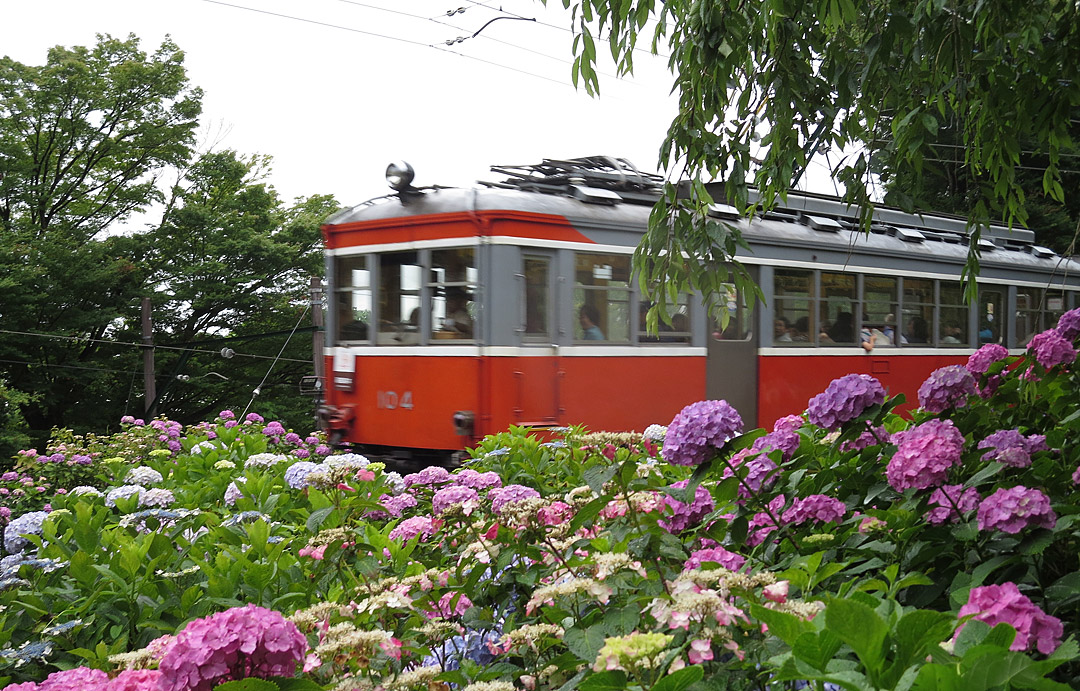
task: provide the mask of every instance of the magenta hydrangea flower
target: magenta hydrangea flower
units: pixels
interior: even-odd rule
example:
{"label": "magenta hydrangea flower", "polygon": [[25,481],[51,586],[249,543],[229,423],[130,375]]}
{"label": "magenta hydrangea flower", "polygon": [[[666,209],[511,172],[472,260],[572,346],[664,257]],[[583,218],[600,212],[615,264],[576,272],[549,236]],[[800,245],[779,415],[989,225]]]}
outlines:
{"label": "magenta hydrangea flower", "polygon": [[1072,475],[1072,480],[1075,485],[1080,485],[1080,467],[1079,465]]}
{"label": "magenta hydrangea flower", "polygon": [[886,477],[890,485],[897,491],[901,492],[910,488],[923,489],[943,484],[950,468],[959,463],[964,443],[964,437],[951,421],[933,419],[908,430],[897,433],[892,437],[898,448],[886,466]]}
{"label": "magenta hydrangea flower", "polygon": [[1066,339],[1074,342],[1080,334],[1080,307],[1064,313],[1059,319],[1056,329],[1061,336]]}
{"label": "magenta hydrangea flower", "polygon": [[979,442],[978,449],[990,449],[982,456],[983,460],[997,461],[1005,465],[1018,468],[1024,468],[1031,465],[1031,454],[1047,449],[1044,435],[1035,435],[1025,436],[1015,429],[997,431]]}
{"label": "magenta hydrangea flower", "polygon": [[40,685],[30,682],[3,687],[5,691],[105,691],[112,688],[109,677],[104,671],[83,667],[75,668],[51,673]]}
{"label": "magenta hydrangea flower", "polygon": [[286,620],[279,612],[249,604],[192,621],[180,632],[160,663],[159,691],[209,691],[223,682],[254,677],[294,676],[308,649],[307,639],[292,622]]}
{"label": "magenta hydrangea flower", "polygon": [[840,452],[856,451],[860,451],[869,447],[883,444],[889,441],[890,436],[883,426],[868,426],[867,429],[856,438],[850,441],[843,442],[840,447]]}
{"label": "magenta hydrangea flower", "polygon": [[[714,504],[711,494],[703,487],[699,485],[695,489],[694,497],[689,504],[678,500],[668,495],[664,495],[662,501],[667,510],[665,510],[665,517],[659,521],[660,525],[671,534],[677,534],[691,527],[698,525],[714,508]],[[685,489],[689,484],[689,480],[682,480],[670,486],[675,489]],[[667,515],[669,510],[671,515]]]}
{"label": "magenta hydrangea flower", "polygon": [[684,570],[700,569],[704,562],[716,562],[722,567],[731,571],[737,571],[743,567],[746,561],[745,557],[727,550],[721,546],[716,546],[693,551],[684,565]]}
{"label": "magenta hydrangea flower", "polygon": [[1050,329],[1034,336],[1028,344],[1027,349],[1044,368],[1049,369],[1055,366],[1072,363],[1076,360],[1077,352],[1070,340],[1065,338],[1054,329]]}
{"label": "magenta hydrangea flower", "polygon": [[1056,515],[1051,507],[1049,498],[1038,489],[1031,489],[1021,486],[998,489],[979,505],[977,516],[979,530],[995,530],[1015,534],[1028,527],[1042,527],[1053,529],[1056,524]]}
{"label": "magenta hydrangea flower", "polygon": [[699,465],[710,459],[712,455],[740,433],[744,422],[738,412],[724,400],[708,400],[697,402],[684,407],[675,417],[668,427],[661,454],[663,459],[671,464],[689,466]]}
{"label": "magenta hydrangea flower", "polygon": [[823,393],[819,394],[810,400],[807,410],[809,422],[829,430],[836,429],[843,424],[858,417],[868,408],[884,402],[885,392],[879,381],[871,376],[863,374],[850,374],[832,381]]}
{"label": "magenta hydrangea flower", "polygon": [[781,418],[775,422],[771,432],[757,439],[751,447],[751,451],[768,453],[774,450],[781,451],[783,460],[789,460],[798,448],[801,442],[801,438],[798,432],[803,423],[802,417],[792,415]]}
{"label": "magenta hydrangea flower", "polygon": [[248,413],[245,417],[245,423],[261,424],[265,421],[264,418],[256,413]]}
{"label": "magenta hydrangea flower", "polygon": [[743,500],[751,498],[760,492],[764,486],[771,486],[780,474],[775,472],[778,466],[768,456],[760,455],[751,457],[754,452],[748,449],[743,449],[732,456],[730,460],[731,467],[726,467],[721,477],[725,479],[734,475],[732,468],[746,468],[746,474],[738,486],[738,496]]}
{"label": "magenta hydrangea flower", "polygon": [[795,499],[792,506],[780,516],[783,523],[798,525],[810,521],[827,522],[839,522],[847,512],[847,507],[842,501],[825,495],[817,494]]}
{"label": "magenta hydrangea flower", "polygon": [[496,472],[490,471],[482,473],[474,469],[468,468],[459,471],[451,477],[456,484],[479,490],[495,488],[502,486],[502,479]]}
{"label": "magenta hydrangea flower", "polygon": [[1004,346],[994,343],[984,345],[969,357],[966,367],[973,375],[985,375],[993,363],[1001,361],[1008,357],[1008,351]]}
{"label": "magenta hydrangea flower", "polygon": [[160,670],[138,669],[131,669],[123,671],[108,684],[107,691],[157,691],[160,687],[162,674]]}
{"label": "magenta hydrangea flower", "polygon": [[392,540],[405,542],[417,536],[429,536],[435,533],[436,529],[431,518],[427,516],[416,516],[402,520],[390,533],[388,537]]}
{"label": "magenta hydrangea flower", "polygon": [[455,506],[461,506],[465,514],[469,515],[479,504],[479,496],[476,490],[465,486],[452,485],[441,489],[435,492],[432,501],[434,515],[440,515]]}
{"label": "magenta hydrangea flower", "polygon": [[752,517],[749,522],[749,530],[746,542],[747,546],[755,546],[760,544],[780,527],[770,516],[770,512],[779,518],[786,503],[786,498],[784,494],[780,494],[768,503],[769,512],[759,512]]}
{"label": "magenta hydrangea flower", "polygon": [[976,382],[974,377],[968,369],[961,365],[951,365],[934,370],[917,391],[921,408],[931,413],[941,413],[947,410],[967,406],[968,397],[976,393]]}
{"label": "magenta hydrangea flower", "polygon": [[549,526],[560,525],[570,521],[573,517],[575,512],[573,507],[561,501],[555,501],[547,506],[542,508],[537,512],[537,516],[541,524]]}
{"label": "magenta hydrangea flower", "polygon": [[529,487],[514,484],[499,488],[492,489],[487,496],[491,502],[491,511],[497,514],[508,504],[526,499],[540,497],[540,495],[536,490]]}
{"label": "magenta hydrangea flower", "polygon": [[1009,648],[1014,651],[1026,651],[1033,646],[1046,656],[1052,654],[1060,644],[1063,634],[1063,626],[1060,620],[1047,614],[1020,592],[1015,583],[1007,582],[1000,585],[993,585],[971,588],[968,601],[960,610],[958,616],[962,618],[971,615],[991,626],[1003,623],[1010,625],[1016,630],[1016,636]]}
{"label": "magenta hydrangea flower", "polygon": [[234,412],[226,409],[219,413],[218,417],[223,420],[230,420],[235,419],[236,416]]}
{"label": "magenta hydrangea flower", "polygon": [[933,508],[925,516],[926,521],[933,525],[940,525],[946,522],[954,523],[962,519],[963,515],[975,509],[981,497],[976,489],[958,484],[955,485],[946,485],[935,490],[930,496],[929,503]]}

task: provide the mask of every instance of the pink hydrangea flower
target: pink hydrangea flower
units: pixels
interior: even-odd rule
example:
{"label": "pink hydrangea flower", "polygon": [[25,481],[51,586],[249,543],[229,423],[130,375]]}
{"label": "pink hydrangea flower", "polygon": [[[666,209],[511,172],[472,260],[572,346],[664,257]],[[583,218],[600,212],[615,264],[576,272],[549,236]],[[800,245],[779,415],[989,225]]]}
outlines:
{"label": "pink hydrangea flower", "polygon": [[440,515],[455,506],[460,506],[465,515],[470,515],[479,505],[479,496],[476,490],[466,486],[452,485],[438,490],[434,495],[432,501],[434,515]]}
{"label": "pink hydrangea flower", "polygon": [[419,486],[427,486],[446,483],[451,481],[451,475],[446,469],[439,466],[430,466],[417,473],[406,474],[403,479],[406,487]]}
{"label": "pink hydrangea flower", "polygon": [[1020,486],[996,490],[979,505],[977,516],[979,530],[997,530],[1013,534],[1017,533],[1029,526],[1052,528],[1056,525],[1056,515],[1051,507],[1049,498],[1038,489],[1030,489]]}
{"label": "pink hydrangea flower", "polygon": [[934,507],[924,516],[929,524],[938,525],[948,522],[956,522],[961,519],[963,515],[975,509],[979,502],[980,497],[978,491],[971,487],[955,484],[957,485],[946,485],[935,490],[932,494],[929,501],[930,505]]}
{"label": "pink hydrangea flower", "polygon": [[771,486],[775,482],[779,475],[776,471],[778,466],[768,456],[762,455],[753,456],[754,451],[750,449],[742,449],[729,459],[730,467],[725,468],[721,477],[725,479],[734,475],[733,468],[746,468],[746,474],[738,484],[738,495],[743,501],[761,492],[763,487]]}
{"label": "pink hydrangea flower", "polygon": [[990,449],[982,456],[983,460],[997,461],[1005,465],[1018,468],[1024,468],[1031,465],[1031,454],[1047,449],[1045,435],[1036,435],[1024,436],[1017,429],[999,430],[988,436],[977,445],[979,449]]}
{"label": "pink hydrangea flower", "polygon": [[160,687],[161,670],[131,669],[122,672],[108,684],[107,691],[156,691]]}
{"label": "pink hydrangea flower", "polygon": [[700,569],[704,562],[714,562],[731,571],[738,571],[744,566],[746,561],[745,557],[727,550],[721,546],[715,546],[694,551],[684,564],[684,570]]}
{"label": "pink hydrangea flower", "polygon": [[1070,340],[1065,338],[1055,329],[1050,329],[1034,336],[1028,344],[1027,349],[1044,368],[1049,369],[1055,366],[1072,363],[1076,360],[1077,352]]}
{"label": "pink hydrangea flower", "polygon": [[479,490],[502,487],[502,479],[497,473],[490,471],[482,473],[474,469],[468,468],[459,471],[451,477],[456,484]]}
{"label": "pink hydrangea flower", "polygon": [[491,502],[491,510],[497,514],[508,504],[526,499],[540,497],[540,494],[534,489],[521,485],[514,484],[503,487],[493,489],[488,493],[488,498]]}
{"label": "pink hydrangea flower", "polygon": [[783,604],[787,602],[790,583],[786,580],[782,580],[773,584],[763,587],[763,595],[766,599],[779,604]]}
{"label": "pink hydrangea flower", "polygon": [[896,433],[892,439],[898,446],[886,469],[886,477],[890,485],[898,492],[911,488],[924,489],[945,483],[950,468],[959,463],[964,443],[964,437],[949,420],[932,419],[911,429]]}
{"label": "pink hydrangea flower", "polygon": [[1046,655],[1052,654],[1060,644],[1064,632],[1061,620],[1047,614],[1020,592],[1015,583],[1007,582],[1003,584],[972,588],[967,603],[959,610],[959,616],[964,617],[969,615],[992,626],[1002,623],[1010,624],[1017,632],[1010,648],[1015,651],[1025,651],[1033,646]]}
{"label": "pink hydrangea flower", "polygon": [[695,639],[691,641],[687,656],[690,664],[695,665],[700,664],[703,662],[712,660],[714,657],[712,650],[710,639],[707,638],[703,639]]}
{"label": "pink hydrangea flower", "polygon": [[473,606],[472,602],[465,594],[459,593],[449,592],[442,595],[438,602],[434,605],[432,609],[424,612],[424,616],[429,619],[440,618],[447,618],[463,615],[467,610]]}
{"label": "pink hydrangea flower", "polygon": [[1080,307],[1064,313],[1059,319],[1056,329],[1062,337],[1071,341],[1075,341],[1080,334]]}
{"label": "pink hydrangea flower", "polygon": [[209,691],[222,682],[253,677],[294,676],[298,665],[303,662],[308,646],[305,636],[278,612],[250,604],[191,621],[181,632],[160,663],[159,691]]}
{"label": "pink hydrangea flower", "polygon": [[1008,356],[1008,351],[1003,345],[992,343],[981,347],[969,357],[966,367],[973,375],[985,375],[993,363],[1003,360]]}
{"label": "pink hydrangea flower", "polygon": [[569,521],[573,518],[574,512],[573,507],[561,501],[555,501],[549,505],[540,509],[537,514],[541,524],[550,526],[555,525],[560,525]]}
{"label": "pink hydrangea flower", "polygon": [[404,520],[400,523],[390,532],[388,537],[392,540],[405,542],[417,536],[428,536],[432,535],[437,531],[431,518],[427,516],[415,516]]}
{"label": "pink hydrangea flower", "polygon": [[827,522],[839,522],[846,513],[847,509],[843,501],[824,495],[816,494],[796,499],[791,507],[783,513],[781,520],[785,523],[797,525],[810,521]]}
{"label": "pink hydrangea flower", "polygon": [[[664,518],[658,522],[668,533],[677,534],[700,523],[704,517],[713,511],[714,503],[711,494],[703,487],[699,485],[695,490],[694,497],[689,504],[678,500],[664,494],[662,501],[667,508]],[[673,489],[685,489],[689,483],[688,479],[672,484]],[[671,515],[667,515],[669,510]]]}

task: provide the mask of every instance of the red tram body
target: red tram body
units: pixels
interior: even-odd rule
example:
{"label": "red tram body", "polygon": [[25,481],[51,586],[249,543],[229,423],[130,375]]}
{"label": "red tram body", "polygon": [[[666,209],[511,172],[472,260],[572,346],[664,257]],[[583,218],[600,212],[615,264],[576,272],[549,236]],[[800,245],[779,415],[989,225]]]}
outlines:
{"label": "red tram body", "polygon": [[725,398],[739,409],[748,425],[767,425],[784,415],[798,412],[835,377],[854,372],[874,375],[893,393],[904,392],[910,401],[926,376],[937,367],[963,362],[981,344],[995,341],[1015,350],[1078,302],[1080,265],[1034,245],[1031,231],[985,228],[979,302],[964,304],[958,283],[969,239],[962,219],[878,209],[870,234],[858,230],[854,211],[832,198],[792,193],[785,207],[748,222],[717,205],[716,219],[740,226],[752,252],[738,255],[764,290],[765,301],[748,310],[733,289],[726,297],[733,319],[722,333],[695,295],[682,297],[669,325],[659,335],[646,333],[642,316],[648,306],[631,271],[630,257],[644,230],[661,181],[612,158],[545,161],[537,166],[497,169],[509,179],[468,189],[413,189],[406,180],[398,194],[341,212],[323,225],[329,296],[324,418],[334,437],[378,450],[448,453],[514,425],[545,427],[580,424],[596,430],[626,431],[669,421],[685,404],[706,398]]}

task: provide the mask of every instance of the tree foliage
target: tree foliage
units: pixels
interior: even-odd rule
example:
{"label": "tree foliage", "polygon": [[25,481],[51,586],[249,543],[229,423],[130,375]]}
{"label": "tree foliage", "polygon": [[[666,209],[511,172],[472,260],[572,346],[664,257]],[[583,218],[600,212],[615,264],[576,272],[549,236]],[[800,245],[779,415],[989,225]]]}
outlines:
{"label": "tree foliage", "polygon": [[[973,182],[972,235],[993,216],[1020,223],[1027,219],[1024,188],[1018,176],[1022,152],[1028,145],[1044,156],[1040,184],[1048,198],[1062,202],[1061,151],[1071,143],[1069,122],[1080,100],[1080,10],[1075,3],[962,0],[876,0],[859,4],[851,0],[768,0],[761,2],[690,0],[562,0],[573,11],[575,38],[574,79],[592,93],[600,89],[595,68],[597,38],[604,37],[621,72],[632,71],[635,48],[649,40],[651,51],[668,53],[680,107],[660,151],[661,166],[683,168],[692,180],[724,179],[727,200],[752,213],[748,188],[756,186],[767,209],[801,177],[815,151],[847,152],[831,171],[845,186],[845,200],[859,206],[867,220],[872,206],[872,171],[882,160],[920,174],[932,151],[929,145],[943,126],[953,129]],[[697,246],[710,232],[702,211],[711,200],[703,185],[693,185],[681,199],[672,187],[665,197],[670,214],[657,218],[636,257],[645,283],[666,279],[680,286],[702,287],[704,273],[685,266],[678,258],[683,251],[698,258]],[[979,271],[974,248],[965,275]]]}

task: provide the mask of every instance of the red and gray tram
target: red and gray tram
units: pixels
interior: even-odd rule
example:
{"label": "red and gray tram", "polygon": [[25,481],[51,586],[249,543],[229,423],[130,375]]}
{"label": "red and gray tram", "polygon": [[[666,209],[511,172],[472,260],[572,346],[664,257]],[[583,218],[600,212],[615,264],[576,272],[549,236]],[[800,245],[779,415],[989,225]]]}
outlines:
{"label": "red and gray tram", "polygon": [[505,179],[468,188],[412,188],[411,168],[393,164],[387,174],[395,193],[336,214],[323,225],[329,298],[324,419],[334,437],[381,453],[393,449],[445,454],[512,425],[544,427],[580,424],[599,431],[642,430],[651,423],[667,423],[685,404],[705,398],[729,400],[749,426],[771,424],[777,417],[798,412],[835,377],[854,372],[874,375],[893,393],[905,392],[910,402],[929,371],[963,361],[983,343],[999,343],[1019,352],[1034,333],[1054,325],[1060,313],[1080,305],[1080,264],[1035,244],[1032,231],[992,226],[983,230],[978,302],[965,305],[960,279],[969,241],[964,219],[877,208],[869,234],[859,229],[856,210],[830,197],[791,192],[785,205],[747,222],[720,204],[711,213],[739,226],[751,250],[738,255],[761,287],[765,300],[748,311],[732,289],[726,299],[734,317],[726,330],[715,327],[697,295],[682,295],[671,324],[654,335],[645,331],[646,298],[640,292],[630,263],[662,181],[617,159],[601,157],[492,169]]}

